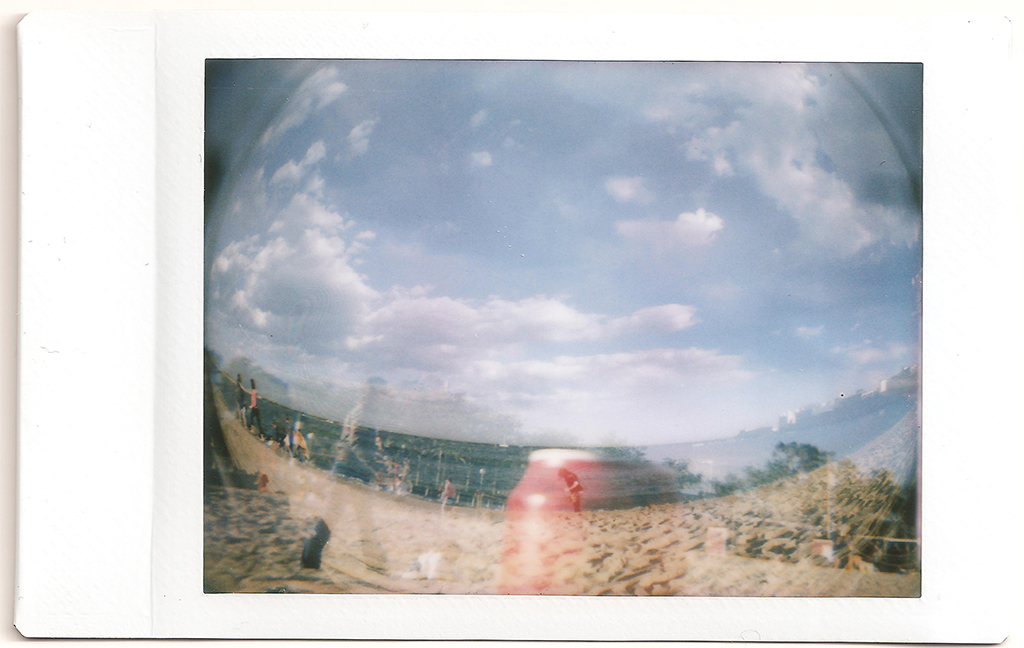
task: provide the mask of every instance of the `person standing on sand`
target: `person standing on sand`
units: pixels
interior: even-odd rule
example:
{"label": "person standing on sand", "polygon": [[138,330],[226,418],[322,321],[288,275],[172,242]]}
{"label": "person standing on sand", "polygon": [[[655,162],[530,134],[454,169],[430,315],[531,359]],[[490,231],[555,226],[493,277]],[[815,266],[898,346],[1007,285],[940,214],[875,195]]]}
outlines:
{"label": "person standing on sand", "polygon": [[281,425],[278,419],[274,418],[271,423],[271,435],[270,439],[275,442],[282,434],[281,429]]}
{"label": "person standing on sand", "polygon": [[292,426],[289,441],[293,456],[299,455],[300,448],[306,449],[303,437],[301,433],[302,422],[301,421],[301,413],[296,413],[296,416]]}
{"label": "person standing on sand", "polygon": [[446,479],[440,496],[441,506],[441,513],[444,515],[446,504],[454,498],[456,494],[456,491],[454,486],[449,479]]}
{"label": "person standing on sand", "polygon": [[300,461],[310,461],[310,451],[303,435],[297,428],[295,434],[295,443],[296,449],[295,451]]}
{"label": "person standing on sand", "polygon": [[290,415],[286,419],[284,431],[284,439],[283,444],[290,456],[294,456],[294,444],[295,440],[294,435],[294,428]]}
{"label": "person standing on sand", "polygon": [[257,423],[260,437],[263,438],[264,434],[262,426],[262,422],[259,409],[258,393],[254,379],[250,379],[251,388],[250,395],[250,409],[248,425],[247,427],[251,431],[254,419]]}
{"label": "person standing on sand", "polygon": [[246,400],[246,394],[242,384],[242,379],[240,373],[237,374],[236,383],[238,389],[237,398],[237,406],[236,415],[243,423],[247,425]]}
{"label": "person standing on sand", "polygon": [[581,493],[584,489],[579,482],[578,478],[574,473],[563,467],[559,469],[558,476],[564,480],[566,485],[565,487],[569,500],[573,507],[574,512],[581,512]]}

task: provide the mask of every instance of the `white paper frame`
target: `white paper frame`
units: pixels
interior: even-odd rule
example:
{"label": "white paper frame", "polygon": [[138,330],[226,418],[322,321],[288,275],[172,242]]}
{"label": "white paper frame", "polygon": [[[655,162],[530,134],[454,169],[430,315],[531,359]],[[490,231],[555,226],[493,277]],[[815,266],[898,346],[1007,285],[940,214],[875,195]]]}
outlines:
{"label": "white paper frame", "polygon": [[[989,495],[1007,487],[1012,452],[991,452],[1004,433],[1003,408],[1019,399],[1021,379],[987,381],[1005,357],[1020,358],[1018,299],[1007,299],[991,278],[1022,270],[1014,246],[1022,233],[1012,211],[1014,100],[1010,77],[1010,22],[998,17],[865,18],[859,17],[507,14],[43,14],[33,15],[21,26],[23,137],[21,380],[17,628],[31,636],[290,637],[370,638],[998,642],[1008,634],[1009,590],[985,551],[966,551],[973,538],[1001,538],[1006,530],[1004,502]],[[207,57],[849,61],[924,62],[925,92],[922,595],[921,599],[621,598],[471,596],[202,594],[203,76]],[[115,390],[127,405],[113,421],[101,405]],[[116,449],[90,441],[113,427],[125,438]],[[55,176],[75,191],[53,192]]]}

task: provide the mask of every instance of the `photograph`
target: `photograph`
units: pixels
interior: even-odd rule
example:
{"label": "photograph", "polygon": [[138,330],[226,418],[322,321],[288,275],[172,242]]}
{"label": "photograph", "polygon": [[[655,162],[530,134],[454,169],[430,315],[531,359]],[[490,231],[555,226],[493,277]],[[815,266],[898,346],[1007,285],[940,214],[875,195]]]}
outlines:
{"label": "photograph", "polygon": [[203,376],[203,486],[203,593],[918,598],[922,593],[921,444],[924,65],[915,63],[539,60],[207,58],[204,72]]}

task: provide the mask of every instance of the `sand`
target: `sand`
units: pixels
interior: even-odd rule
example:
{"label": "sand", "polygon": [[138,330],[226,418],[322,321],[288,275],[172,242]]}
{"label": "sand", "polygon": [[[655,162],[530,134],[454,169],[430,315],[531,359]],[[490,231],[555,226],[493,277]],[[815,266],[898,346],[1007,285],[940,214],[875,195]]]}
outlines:
{"label": "sand", "polygon": [[[266,493],[247,487],[207,486],[205,506],[205,588],[207,592],[408,593],[488,594],[535,593],[562,595],[803,596],[919,596],[921,574],[839,570],[811,556],[811,532],[797,524],[758,515],[756,494],[619,511],[585,511],[581,513],[511,514],[490,510],[450,506],[442,516],[440,504],[409,496],[399,496],[333,477],[261,443],[228,414],[221,421],[235,469],[252,474],[265,473],[270,480]],[[321,517],[332,531],[320,569],[301,568],[302,546]],[[724,543],[709,542],[709,536],[721,533]]]}

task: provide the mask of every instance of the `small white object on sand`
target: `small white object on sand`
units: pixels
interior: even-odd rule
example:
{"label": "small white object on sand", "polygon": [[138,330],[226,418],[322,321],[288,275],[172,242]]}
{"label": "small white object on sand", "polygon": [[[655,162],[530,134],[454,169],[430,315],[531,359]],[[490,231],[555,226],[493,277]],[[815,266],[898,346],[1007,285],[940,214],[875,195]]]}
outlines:
{"label": "small white object on sand", "polygon": [[441,560],[441,554],[435,551],[431,551],[420,555],[417,559],[420,574],[424,577],[431,580],[436,578],[439,568]]}

